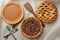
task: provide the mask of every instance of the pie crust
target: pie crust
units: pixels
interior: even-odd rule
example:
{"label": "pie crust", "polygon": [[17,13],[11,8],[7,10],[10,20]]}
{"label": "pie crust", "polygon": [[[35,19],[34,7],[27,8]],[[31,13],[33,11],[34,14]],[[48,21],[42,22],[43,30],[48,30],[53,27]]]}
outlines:
{"label": "pie crust", "polygon": [[[23,17],[23,13],[24,13],[22,5],[16,2],[12,2],[8,3],[8,4],[4,6],[2,14],[2,17],[4,21],[10,24],[15,24],[19,22],[19,20],[20,22]],[[9,14],[8,15],[8,13],[9,13]]]}
{"label": "pie crust", "polygon": [[29,38],[37,38],[42,32],[43,28],[42,24],[37,18],[33,17],[30,17],[26,19],[22,22],[20,29],[21,29],[21,33],[25,36]]}

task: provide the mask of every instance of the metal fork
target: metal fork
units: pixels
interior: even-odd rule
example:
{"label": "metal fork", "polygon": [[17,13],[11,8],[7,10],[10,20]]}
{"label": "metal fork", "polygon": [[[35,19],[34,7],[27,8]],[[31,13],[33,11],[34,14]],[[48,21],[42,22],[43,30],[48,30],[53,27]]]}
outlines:
{"label": "metal fork", "polygon": [[12,30],[14,29],[12,29],[8,26],[6,26],[7,30],[11,32],[5,36],[3,37],[7,39],[5,40],[7,40],[10,35],[12,35],[15,40],[17,40],[13,33],[17,32],[19,30],[17,29]]}

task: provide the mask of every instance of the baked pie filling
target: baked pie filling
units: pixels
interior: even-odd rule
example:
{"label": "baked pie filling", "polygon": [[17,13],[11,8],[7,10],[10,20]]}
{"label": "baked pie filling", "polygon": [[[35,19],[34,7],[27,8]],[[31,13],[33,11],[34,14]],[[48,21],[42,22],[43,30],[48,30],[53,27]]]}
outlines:
{"label": "baked pie filling", "polygon": [[37,35],[40,31],[41,29],[41,25],[39,21],[40,20],[37,20],[33,18],[29,18],[23,21],[21,26],[22,32],[23,32],[27,35],[29,36],[33,36]]}
{"label": "baked pie filling", "polygon": [[23,10],[22,12],[22,7],[16,3],[12,2],[10,3],[9,3],[4,7],[3,12],[3,19],[6,21],[11,22],[14,23],[12,22],[17,22],[17,20],[20,20],[22,16]]}

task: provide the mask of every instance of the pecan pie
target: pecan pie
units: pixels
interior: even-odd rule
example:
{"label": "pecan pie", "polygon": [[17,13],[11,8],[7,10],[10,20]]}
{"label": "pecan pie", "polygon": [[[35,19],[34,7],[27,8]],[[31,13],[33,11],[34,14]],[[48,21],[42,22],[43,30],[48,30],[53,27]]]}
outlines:
{"label": "pecan pie", "polygon": [[43,28],[41,23],[37,18],[31,17],[26,19],[22,22],[21,27],[21,31],[23,35],[29,38],[34,38],[38,37],[41,33],[42,32],[42,28]]}

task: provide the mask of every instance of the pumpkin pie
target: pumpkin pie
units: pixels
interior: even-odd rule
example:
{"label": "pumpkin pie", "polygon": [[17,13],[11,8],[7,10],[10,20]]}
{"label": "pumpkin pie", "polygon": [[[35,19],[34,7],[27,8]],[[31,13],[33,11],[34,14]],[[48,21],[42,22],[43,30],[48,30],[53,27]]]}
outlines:
{"label": "pumpkin pie", "polygon": [[23,13],[24,13],[22,6],[22,5],[15,2],[12,2],[8,3],[8,4],[4,6],[3,10],[2,15],[3,20],[10,24],[15,24],[19,22],[23,17]]}

